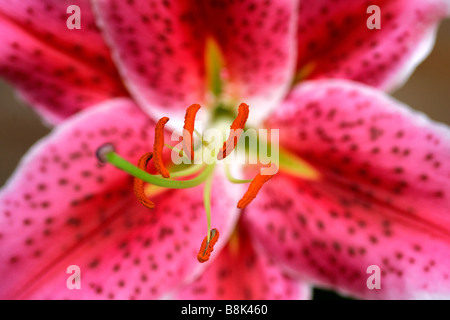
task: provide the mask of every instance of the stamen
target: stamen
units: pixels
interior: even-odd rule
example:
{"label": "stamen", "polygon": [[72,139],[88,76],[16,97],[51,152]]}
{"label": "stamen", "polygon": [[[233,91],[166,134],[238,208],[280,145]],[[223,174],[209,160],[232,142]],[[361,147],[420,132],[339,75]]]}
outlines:
{"label": "stamen", "polygon": [[195,118],[198,111],[201,107],[199,104],[193,104],[187,108],[185,116],[185,120],[183,130],[184,128],[183,135],[183,148],[185,155],[193,161],[194,159],[194,148],[193,137]]}
{"label": "stamen", "polygon": [[244,195],[238,203],[237,207],[241,209],[245,208],[256,196],[261,188],[262,188],[263,184],[269,180],[274,176],[272,175],[263,175],[259,172],[255,177],[250,184],[248,189]]}
{"label": "stamen", "polygon": [[[205,237],[201,245],[197,258],[199,262],[203,263],[209,260],[210,255],[214,248],[213,248],[219,237],[219,232],[215,228],[211,230],[210,235],[209,233],[207,237]],[[207,239],[210,238],[210,240]]]}
{"label": "stamen", "polygon": [[[196,169],[203,169],[197,176],[189,180],[177,181],[179,180],[166,179],[162,178],[157,175],[153,175],[147,172],[140,169],[133,164],[123,158],[114,151],[110,151],[103,155],[106,162],[113,165],[119,169],[124,171],[135,177],[136,177],[148,183],[165,188],[180,189],[192,188],[201,184],[211,175],[214,169],[215,165],[207,165],[200,167],[195,167],[195,172],[200,171]],[[97,150],[97,154],[101,153],[102,150]],[[101,146],[100,149],[106,148],[105,146]],[[153,155],[153,161],[154,159],[154,153]]]}
{"label": "stamen", "polygon": [[236,146],[239,138],[244,128],[249,115],[249,107],[246,103],[241,103],[238,110],[238,114],[236,118],[233,122],[231,126],[231,131],[229,136],[226,142],[224,142],[223,146],[217,155],[217,160],[222,160],[232,152]]}
{"label": "stamen", "polygon": [[169,121],[169,117],[162,117],[156,125],[155,130],[155,137],[153,149],[153,162],[155,167],[160,174],[165,178],[169,178],[170,174],[164,165],[162,157],[162,152],[164,145],[164,128],[165,124]]}
{"label": "stamen", "polygon": [[[137,198],[141,204],[150,209],[154,209],[155,205],[152,201],[149,200],[145,194],[144,187],[144,181],[140,179],[135,177],[134,182],[134,192]],[[141,156],[141,157],[138,162],[138,168],[142,170],[146,170],[148,163],[152,158],[153,157],[153,153],[152,152],[148,152]]]}

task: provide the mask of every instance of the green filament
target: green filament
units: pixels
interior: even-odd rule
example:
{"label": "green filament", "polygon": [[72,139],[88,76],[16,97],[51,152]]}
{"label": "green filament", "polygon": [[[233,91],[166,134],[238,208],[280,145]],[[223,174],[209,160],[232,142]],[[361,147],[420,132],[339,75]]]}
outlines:
{"label": "green filament", "polygon": [[[137,178],[154,185],[167,188],[180,189],[191,188],[199,185],[205,181],[209,177],[213,171],[214,167],[213,165],[205,165],[205,169],[197,176],[191,180],[181,181],[174,180],[168,179],[163,178],[157,175],[152,175],[147,172],[140,169],[120,156],[112,151],[106,154],[106,158],[107,162]],[[191,170],[189,174],[199,171],[199,167],[191,166],[195,168],[191,168],[185,169],[187,170]],[[187,175],[185,170],[183,169],[184,173],[178,175],[178,176]]]}
{"label": "green filament", "polygon": [[[172,172],[171,174],[171,178],[182,177],[189,176],[194,174],[200,171],[205,168],[206,168],[206,165],[202,164],[194,164],[196,165],[192,165],[185,169],[178,171]],[[160,176],[162,175],[157,175]]]}
{"label": "green filament", "polygon": [[[203,193],[204,199],[204,204],[205,212],[207,220],[207,242],[209,243],[210,239],[211,223],[211,193],[212,185],[213,175],[209,175],[206,179],[204,189],[204,195]],[[210,167],[214,167],[213,165]]]}
{"label": "green filament", "polygon": [[230,166],[227,164],[225,164],[225,174],[228,180],[232,183],[237,184],[248,183],[252,181],[253,180],[240,179],[234,178],[231,173]]}

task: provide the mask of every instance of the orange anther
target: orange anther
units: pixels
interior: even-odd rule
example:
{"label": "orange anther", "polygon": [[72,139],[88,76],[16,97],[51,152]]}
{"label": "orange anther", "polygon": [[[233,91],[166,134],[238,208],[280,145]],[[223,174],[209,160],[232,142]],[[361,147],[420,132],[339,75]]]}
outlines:
{"label": "orange anther", "polygon": [[[140,203],[144,205],[146,207],[152,209],[155,207],[155,204],[146,197],[144,190],[144,181],[138,178],[134,178],[134,192],[136,196]],[[141,156],[141,157],[138,162],[138,167],[142,170],[146,170],[148,163],[152,158],[153,157],[153,153],[152,152],[148,152]]]}
{"label": "orange anther", "polygon": [[183,151],[193,162],[194,158],[194,150],[193,137],[195,118],[198,111],[201,107],[199,104],[193,104],[187,108],[185,116],[185,120],[183,130],[184,128],[183,135]]}
{"label": "orange anther", "polygon": [[244,195],[238,203],[237,207],[241,209],[245,208],[256,196],[264,184],[266,182],[271,179],[274,175],[263,175],[259,172],[252,181],[251,181],[248,189]]}
{"label": "orange anther", "polygon": [[217,155],[217,160],[222,160],[232,152],[236,146],[239,138],[244,128],[249,115],[249,107],[246,103],[241,103],[238,109],[238,114],[236,118],[233,122],[231,126],[230,125],[231,130],[230,134],[226,142],[224,142],[223,146]]}
{"label": "orange anther", "polygon": [[219,232],[215,228],[211,230],[210,235],[210,239],[209,243],[206,236],[201,245],[201,247],[197,256],[198,261],[202,263],[208,261],[211,253],[213,250],[213,248],[219,237]]}
{"label": "orange anther", "polygon": [[171,176],[166,168],[165,168],[162,157],[162,152],[164,145],[164,128],[165,124],[169,121],[169,117],[162,117],[156,125],[155,130],[155,138],[153,148],[153,156],[154,160],[153,162],[155,167],[160,174],[165,178],[169,178]]}

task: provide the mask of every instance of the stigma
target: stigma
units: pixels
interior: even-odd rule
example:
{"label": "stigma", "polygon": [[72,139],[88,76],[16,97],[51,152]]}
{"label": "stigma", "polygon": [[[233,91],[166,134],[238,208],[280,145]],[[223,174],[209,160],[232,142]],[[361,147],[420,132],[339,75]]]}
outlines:
{"label": "stigma", "polygon": [[211,230],[211,232],[204,239],[201,245],[197,258],[200,263],[203,263],[209,260],[212,251],[213,251],[215,243],[216,243],[219,237],[219,232],[215,228]]}

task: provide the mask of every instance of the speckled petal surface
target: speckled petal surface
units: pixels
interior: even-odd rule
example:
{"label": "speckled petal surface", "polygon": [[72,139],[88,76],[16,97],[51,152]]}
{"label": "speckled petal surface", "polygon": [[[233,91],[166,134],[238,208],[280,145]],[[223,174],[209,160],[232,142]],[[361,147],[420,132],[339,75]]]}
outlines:
{"label": "speckled petal surface", "polygon": [[[17,170],[0,193],[0,241],[1,253],[0,274],[3,279],[0,294],[1,298],[54,299],[120,299],[159,298],[171,290],[182,281],[200,272],[201,265],[196,260],[197,251],[206,232],[206,221],[203,209],[202,186],[191,189],[165,191],[150,197],[156,206],[154,210],[147,209],[137,201],[133,192],[133,178],[111,165],[99,165],[94,151],[105,142],[113,143],[118,153],[135,164],[141,155],[152,147],[154,124],[131,100],[119,99],[104,103],[82,113],[61,125],[39,143],[27,154]],[[228,204],[238,201],[239,194],[234,196],[235,189],[225,188],[223,175],[218,170],[213,183],[212,225],[222,231],[223,239],[216,247],[219,253],[235,223],[237,210]],[[72,265],[80,266],[81,272],[81,290],[71,290],[65,285],[69,276],[66,269]]]}
{"label": "speckled petal surface", "polygon": [[[0,32],[3,44],[0,49],[0,74],[6,81],[14,86],[22,98],[42,115],[46,121],[52,124],[58,123],[75,113],[92,105],[114,97],[127,95],[109,54],[109,50],[95,24],[89,1],[85,0],[67,1],[52,1],[48,0],[36,1],[2,0],[0,4]],[[81,29],[69,30],[66,23],[71,15],[67,11],[68,5],[76,5],[80,8],[81,16]]]}
{"label": "speckled petal surface", "polygon": [[309,299],[311,295],[311,288],[306,284],[289,277],[279,269],[277,265],[271,258],[255,248],[248,233],[252,230],[252,226],[246,226],[245,223],[240,223],[235,233],[217,258],[211,264],[200,277],[177,292],[176,298],[194,300],[213,299],[224,300],[238,300],[242,299],[249,300],[298,299]]}
{"label": "speckled petal surface", "polygon": [[[127,87],[144,111],[156,120],[164,115],[172,119],[169,126],[182,124],[183,117],[187,107],[193,103],[204,104],[206,97],[205,68],[205,61],[204,57],[206,33],[203,18],[197,1],[184,0],[178,1],[146,1],[142,0],[126,1],[92,0],[93,6],[99,18],[98,22],[103,29],[105,37],[112,48],[113,55]],[[199,117],[204,113],[201,109]]]}
{"label": "speckled petal surface", "polygon": [[270,1],[247,0],[243,1],[214,1],[204,0],[210,30],[222,51],[225,67],[224,84],[227,97],[235,101],[236,106],[243,102],[247,103],[255,111],[249,121],[254,124],[259,124],[279,102],[289,89],[294,75],[296,52],[296,37],[298,2],[290,0]]}
{"label": "speckled petal surface", "polygon": [[[338,78],[354,80],[385,90],[391,90],[403,84],[416,67],[429,53],[434,43],[435,35],[439,22],[450,14],[450,4],[448,0],[432,0],[428,1],[414,0],[357,1],[301,0],[298,30],[298,70],[304,69],[307,79]],[[368,8],[372,5],[378,6],[380,15],[378,20],[380,29],[369,29],[367,25],[373,25],[376,12]]]}
{"label": "speckled petal surface", "polygon": [[[375,90],[358,84],[338,80],[334,81],[312,81],[296,87],[270,121],[270,127],[280,128],[280,144],[313,165],[321,175],[317,180],[307,181],[280,172],[265,186],[243,215],[254,227],[253,234],[275,259],[301,276],[344,293],[363,298],[409,299],[414,298],[448,298],[450,291],[450,281],[448,272],[450,235],[449,220],[450,197],[447,193],[450,182],[450,168],[446,160],[450,154],[450,129],[435,123]],[[379,265],[381,272],[381,290],[368,289],[366,282],[370,275],[366,272],[370,265]]]}

